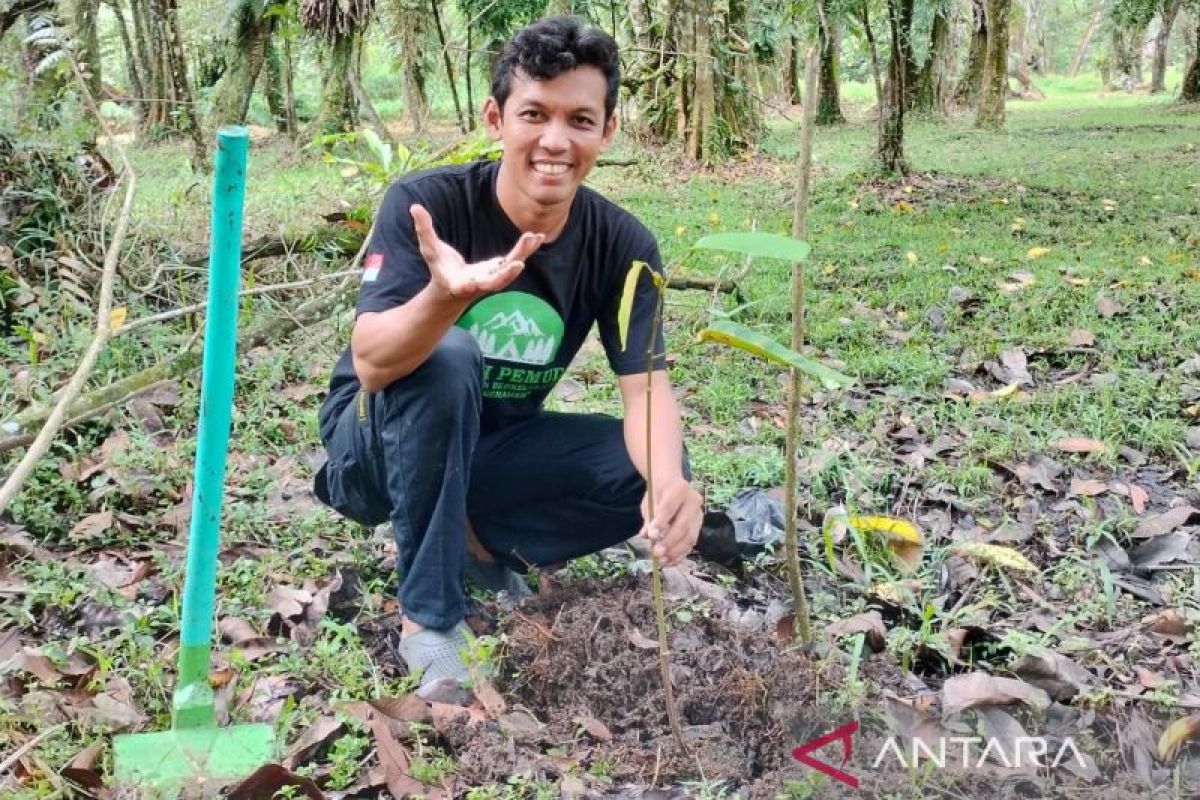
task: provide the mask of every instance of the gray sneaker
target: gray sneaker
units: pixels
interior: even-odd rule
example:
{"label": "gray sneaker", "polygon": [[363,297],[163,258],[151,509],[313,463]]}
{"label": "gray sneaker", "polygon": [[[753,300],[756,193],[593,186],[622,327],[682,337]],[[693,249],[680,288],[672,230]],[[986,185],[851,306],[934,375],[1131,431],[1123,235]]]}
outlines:
{"label": "gray sneaker", "polygon": [[445,679],[460,684],[469,682],[470,674],[463,657],[472,635],[465,623],[461,622],[448,631],[425,629],[400,640],[397,650],[412,675],[421,672],[421,688],[423,689]]}

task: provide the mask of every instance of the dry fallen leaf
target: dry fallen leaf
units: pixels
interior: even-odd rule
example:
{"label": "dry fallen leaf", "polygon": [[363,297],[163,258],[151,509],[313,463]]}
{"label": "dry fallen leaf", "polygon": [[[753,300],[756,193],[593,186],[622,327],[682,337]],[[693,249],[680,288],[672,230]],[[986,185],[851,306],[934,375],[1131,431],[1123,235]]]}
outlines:
{"label": "dry fallen leaf", "polygon": [[1096,496],[1105,493],[1109,487],[1107,483],[1103,481],[1095,479],[1085,479],[1073,478],[1069,487],[1068,494],[1076,496]]}
{"label": "dry fallen leaf", "polygon": [[325,796],[315,782],[310,778],[293,773],[279,764],[268,764],[261,767],[231,790],[227,800],[260,800],[260,798],[271,798],[284,795],[281,791],[289,787],[299,790],[302,795],[310,800],[324,800]]}
{"label": "dry fallen leaf", "polygon": [[887,631],[880,612],[876,610],[871,610],[833,623],[827,627],[827,633],[833,638],[860,634],[864,634],[866,643],[874,653],[882,652],[886,645]]}
{"label": "dry fallen leaf", "polygon": [[1026,254],[1026,258],[1029,260],[1034,260],[1043,256],[1049,253],[1049,248],[1038,246],[1036,246],[1029,249]]}
{"label": "dry fallen leaf", "polygon": [[1109,318],[1125,312],[1124,306],[1114,299],[1102,295],[1097,297],[1096,304],[1097,313],[1104,318]]}
{"label": "dry fallen leaf", "polygon": [[1193,714],[1187,717],[1177,720],[1169,725],[1164,731],[1158,742],[1157,752],[1159,760],[1165,763],[1173,761],[1181,748],[1187,740],[1200,735],[1200,714]]}
{"label": "dry fallen leaf", "polygon": [[601,721],[592,717],[578,717],[576,722],[583,730],[596,739],[602,741],[611,741],[612,734],[608,727]]}
{"label": "dry fallen leaf", "polygon": [[481,677],[473,678],[472,691],[490,717],[496,717],[504,713],[507,707],[506,702],[503,697],[487,679]]}
{"label": "dry fallen leaf", "polygon": [[69,536],[73,538],[93,538],[105,533],[113,527],[114,515],[111,510],[107,510],[90,514],[78,521],[70,530]]}
{"label": "dry fallen leaf", "polygon": [[1067,437],[1052,441],[1051,446],[1062,452],[1079,454],[1090,453],[1097,454],[1104,453],[1108,447],[1102,442],[1094,439],[1080,437]]}
{"label": "dry fallen leaf", "polygon": [[1183,505],[1172,509],[1162,514],[1143,520],[1137,527],[1132,535],[1136,538],[1147,538],[1164,535],[1187,523],[1193,516],[1200,513],[1197,509],[1189,505]]}
{"label": "dry fallen leaf", "polygon": [[370,724],[376,743],[377,756],[385,771],[385,780],[392,797],[405,798],[412,794],[424,796],[426,792],[424,784],[412,777],[409,773],[410,760],[407,752],[392,735],[386,721],[374,717]]}
{"label": "dry fallen leaf", "polygon": [[1050,697],[1045,691],[1020,680],[994,676],[984,672],[974,672],[964,675],[955,675],[945,681],[942,691],[942,713],[944,719],[978,706],[999,705],[1023,703],[1039,711],[1047,709],[1051,703]]}
{"label": "dry fallen leaf", "polygon": [[1011,664],[1010,669],[1016,675],[1031,684],[1045,691],[1055,700],[1064,701],[1072,697],[1095,683],[1093,675],[1086,669],[1062,654],[1043,647],[1034,647]]}
{"label": "dry fallen leaf", "polygon": [[1076,328],[1072,330],[1068,337],[1068,343],[1074,347],[1089,347],[1095,345],[1095,335],[1089,330]]}
{"label": "dry fallen leaf", "polygon": [[954,544],[953,549],[960,554],[969,557],[979,563],[999,566],[1020,571],[1037,572],[1036,566],[1017,550],[1008,547],[972,541],[965,541]]}

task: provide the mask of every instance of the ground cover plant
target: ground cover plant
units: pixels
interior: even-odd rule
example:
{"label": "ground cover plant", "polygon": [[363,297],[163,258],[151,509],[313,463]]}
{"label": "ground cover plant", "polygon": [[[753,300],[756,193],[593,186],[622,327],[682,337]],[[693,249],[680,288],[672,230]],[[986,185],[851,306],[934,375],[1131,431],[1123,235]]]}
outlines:
{"label": "ground cover plant", "polygon": [[[542,578],[537,597],[517,608],[480,594],[472,618],[476,703],[466,707],[417,701],[399,660],[391,533],[339,521],[308,490],[320,453],[314,415],[331,366],[349,334],[343,270],[368,224],[380,151],[343,138],[329,154],[266,135],[252,147],[246,237],[290,240],[289,251],[247,263],[243,306],[245,329],[267,331],[241,352],[218,587],[219,646],[212,677],[223,722],[269,721],[282,745],[279,762],[233,796],[538,798],[574,795],[735,797],[1194,796],[1200,789],[1199,727],[1200,325],[1200,113],[1160,96],[1099,94],[1094,78],[1040,81],[1046,100],[1008,102],[1005,130],[978,130],[971,115],[906,123],[907,176],[880,175],[874,166],[875,110],[842,93],[847,125],[818,131],[814,144],[805,354],[856,379],[846,390],[810,386],[804,397],[798,471],[802,552],[816,644],[794,644],[785,562],[770,547],[737,559],[699,558],[664,571],[674,684],[688,753],[675,749],[659,676],[648,555],[628,547],[580,560]],[[175,375],[65,431],[0,523],[0,788],[16,797],[121,794],[110,782],[112,732],[168,727],[197,409],[195,377]],[[784,480],[785,370],[696,338],[718,312],[784,342],[791,332],[790,263],[707,253],[687,259],[688,277],[736,283],[736,291],[668,290],[664,306],[671,376],[680,393],[692,466],[714,511],[747,487],[777,489]],[[591,182],[643,218],[674,262],[705,234],[752,230],[790,234],[797,134],[792,121],[767,113],[760,151],[704,169],[670,151],[622,141]],[[135,320],[189,306],[202,265],[208,186],[188,165],[191,144],[177,140],[129,148],[140,177],[128,259],[159,265],[166,278],[123,296],[127,314],[95,369],[99,385],[194,348],[201,309],[135,328]],[[60,294],[21,274],[6,293],[0,408],[43,404],[71,372],[91,330],[85,306],[57,306]],[[555,408],[617,412],[620,405],[599,348],[587,348],[554,392]],[[855,722],[853,756],[844,764],[837,740],[813,754],[859,781],[857,789],[793,758],[793,748]],[[979,738],[968,757],[906,766],[887,743],[937,745],[950,737]],[[865,520],[882,515],[916,525],[924,536],[915,558]],[[1056,767],[1017,765],[1021,737],[1044,737],[1052,761],[1069,739],[1073,747]],[[295,315],[296,307],[332,298],[320,315]]]}

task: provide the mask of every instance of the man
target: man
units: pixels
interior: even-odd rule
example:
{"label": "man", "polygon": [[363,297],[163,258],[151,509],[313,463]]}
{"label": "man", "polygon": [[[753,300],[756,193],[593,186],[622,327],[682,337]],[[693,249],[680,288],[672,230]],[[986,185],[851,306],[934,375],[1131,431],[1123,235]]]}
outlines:
{"label": "man", "polygon": [[[504,144],[501,162],[479,162],[406,176],[391,186],[381,206],[367,256],[350,346],[336,365],[319,420],[329,460],[316,479],[318,497],[342,513],[367,525],[391,519],[396,537],[403,623],[399,651],[411,671],[423,671],[422,691],[442,680],[466,679],[463,577],[469,556],[521,571],[594,552],[643,532],[664,564],[680,561],[696,542],[702,515],[702,500],[687,478],[679,413],[666,373],[653,283],[644,272],[637,289],[625,348],[619,342],[617,315],[624,279],[634,260],[662,269],[656,242],[641,222],[581,184],[617,130],[618,60],[614,39],[567,16],[535,21],[515,35],[499,58],[483,114],[488,134]],[[542,410],[542,402],[573,359],[594,321],[619,384],[625,420],[598,415],[553,414]],[[653,459],[654,519],[646,519],[645,475]],[[647,398],[647,345],[656,353]],[[646,425],[649,413],[654,438],[647,458]]]}

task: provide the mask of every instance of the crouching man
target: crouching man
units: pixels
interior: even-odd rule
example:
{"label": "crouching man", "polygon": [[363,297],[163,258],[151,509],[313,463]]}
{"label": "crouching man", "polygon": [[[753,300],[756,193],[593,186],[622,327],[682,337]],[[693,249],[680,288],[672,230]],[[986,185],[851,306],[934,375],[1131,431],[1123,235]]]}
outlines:
{"label": "crouching man", "polygon": [[[317,496],[347,517],[369,525],[391,520],[398,548],[399,594],[403,617],[400,652],[410,670],[423,672],[422,688],[468,676],[460,655],[466,638],[463,579],[471,561],[494,571],[559,563],[645,533],[661,561],[675,564],[692,549],[702,520],[702,500],[687,476],[678,410],[661,355],[655,358],[647,400],[647,344],[663,353],[661,324],[655,324],[655,289],[644,272],[638,285],[625,348],[619,342],[617,316],[625,275],[635,260],[663,269],[654,237],[634,216],[581,184],[617,130],[618,57],[615,40],[573,17],[538,20],[515,34],[497,63],[483,117],[488,133],[503,144],[502,160],[446,167],[405,176],[388,189],[377,216],[366,259],[350,345],[336,365],[318,423],[329,458],[316,477]],[[594,323],[619,384],[624,418],[545,412],[541,404],[572,360]],[[655,517],[646,518],[646,415],[651,416]]]}

